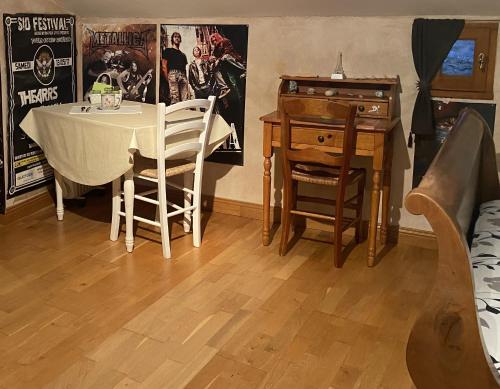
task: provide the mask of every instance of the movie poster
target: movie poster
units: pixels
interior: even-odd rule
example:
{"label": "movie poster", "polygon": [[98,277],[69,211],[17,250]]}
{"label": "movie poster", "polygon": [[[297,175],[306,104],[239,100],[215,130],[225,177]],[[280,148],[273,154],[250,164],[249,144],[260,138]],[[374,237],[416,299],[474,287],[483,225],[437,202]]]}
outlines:
{"label": "movie poster", "polygon": [[53,172],[41,150],[21,129],[19,125],[31,108],[47,105],[76,102],[75,17],[70,15],[19,14],[3,15],[7,65],[8,117],[7,135],[8,143],[8,199],[52,182]]}
{"label": "movie poster", "polygon": [[215,111],[223,117],[233,130],[231,136],[207,159],[211,161],[243,166],[245,99],[248,37],[248,25],[174,25],[166,24],[161,26],[161,61],[159,94],[160,101],[170,105],[180,101],[197,98],[206,98],[211,95],[217,96]]}
{"label": "movie poster", "polygon": [[156,34],[157,28],[155,24],[93,24],[83,26],[82,39],[83,79],[83,91],[85,100],[92,89],[92,85],[97,81],[114,87],[118,87],[122,90],[124,99],[128,100],[156,104]]}
{"label": "movie poster", "polygon": [[435,120],[435,134],[431,136],[418,136],[415,141],[414,167],[413,172],[413,187],[417,187],[435,157],[456,121],[459,113],[463,108],[468,107],[476,110],[485,120],[492,132],[494,131],[496,105],[488,103],[446,102],[438,100],[433,100],[433,112]]}

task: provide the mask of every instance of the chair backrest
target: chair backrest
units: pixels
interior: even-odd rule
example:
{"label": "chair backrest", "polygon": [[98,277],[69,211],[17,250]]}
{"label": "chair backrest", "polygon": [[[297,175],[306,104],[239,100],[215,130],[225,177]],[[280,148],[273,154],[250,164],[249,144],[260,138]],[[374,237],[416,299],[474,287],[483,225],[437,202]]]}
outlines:
{"label": "chair backrest", "polygon": [[[281,128],[281,141],[282,157],[284,161],[286,170],[291,163],[310,163],[324,165],[331,167],[341,167],[341,173],[346,172],[350,169],[350,161],[355,149],[356,132],[354,124],[356,109],[355,105],[315,98],[282,98],[280,102]],[[296,149],[292,148],[291,139],[291,127],[290,123],[292,120],[317,124],[328,126],[337,126],[344,132],[343,141],[343,150],[341,154],[333,155],[320,150],[311,148],[303,149]]]}
{"label": "chair backrest", "polygon": [[[176,157],[189,155],[193,156],[196,155],[196,164],[201,166],[203,163],[206,146],[209,140],[212,122],[212,115],[215,103],[215,96],[211,96],[207,99],[195,99],[182,102],[166,107],[164,103],[158,103],[157,118],[158,127],[157,136],[157,145],[158,169],[162,169],[161,163],[164,167],[165,159],[176,159]],[[200,110],[204,111],[203,116],[192,115],[196,110]],[[183,111],[189,114],[187,118],[182,118],[178,113]]]}

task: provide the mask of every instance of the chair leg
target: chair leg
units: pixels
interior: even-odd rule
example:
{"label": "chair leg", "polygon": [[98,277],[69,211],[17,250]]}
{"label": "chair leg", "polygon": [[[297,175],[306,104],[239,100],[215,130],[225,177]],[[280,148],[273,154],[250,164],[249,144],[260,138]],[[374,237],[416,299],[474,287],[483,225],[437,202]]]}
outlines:
{"label": "chair leg", "polygon": [[133,170],[131,169],[125,173],[124,182],[124,196],[126,220],[126,236],[125,240],[126,246],[128,252],[132,252],[134,245],[133,227],[134,207],[134,196],[135,188],[134,190]]}
{"label": "chair leg", "polygon": [[169,234],[167,202],[166,189],[165,181],[160,178],[158,186],[158,198],[159,204],[157,207],[159,214],[160,227],[162,244],[162,249],[163,257],[167,259],[171,258],[170,238]]}
{"label": "chair leg", "polygon": [[200,176],[198,173],[195,178],[194,191],[193,199],[192,203],[195,208],[194,209],[192,215],[192,221],[191,223],[193,231],[193,246],[200,247],[201,243],[201,187]]}
{"label": "chair leg", "polygon": [[283,203],[281,221],[282,229],[280,246],[279,255],[284,256],[287,250],[291,220],[290,216],[291,202],[291,183],[285,182],[283,190]]}
{"label": "chair leg", "polygon": [[193,190],[194,194],[192,199],[194,210],[193,208],[192,218],[193,240],[193,247],[200,247],[202,238],[201,235],[201,198],[202,170],[195,170],[194,175],[194,179]]}
{"label": "chair leg", "polygon": [[196,207],[193,211],[192,217],[193,237],[193,246],[196,247],[200,247],[201,243],[201,216],[199,200],[192,204],[196,206]]}
{"label": "chair leg", "polygon": [[362,229],[362,216],[363,202],[365,185],[366,181],[366,177],[364,175],[363,177],[358,183],[358,193],[361,197],[356,201],[358,201],[358,205],[356,211],[356,217],[358,218],[358,222],[356,223],[355,232],[355,239],[356,243],[361,243],[364,239],[364,235]]}
{"label": "chair leg", "polygon": [[155,215],[155,220],[156,222],[160,222],[160,209],[159,205],[156,206]]}
{"label": "chair leg", "polygon": [[[194,177],[193,172],[184,173],[184,188],[193,189]],[[183,219],[184,230],[186,233],[190,231],[191,227],[191,211],[186,211],[184,214],[184,221]],[[192,196],[190,193],[184,192],[184,208],[191,206],[192,202]]]}
{"label": "chair leg", "polygon": [[337,268],[341,268],[343,264],[342,251],[342,216],[341,214],[337,221],[336,219],[334,230],[334,266]]}
{"label": "chair leg", "polygon": [[343,209],[345,193],[345,187],[341,182],[338,188],[337,187],[338,192],[336,198],[335,220],[334,231],[334,266],[337,268],[341,268],[343,264],[342,249],[342,239],[343,213],[344,209]]}
{"label": "chair leg", "polygon": [[110,240],[115,241],[118,239],[120,226],[120,217],[119,212],[121,208],[121,199],[120,188],[121,180],[122,179],[118,178],[112,181],[112,216],[111,225]]}
{"label": "chair leg", "polygon": [[[297,208],[297,199],[298,185],[298,181],[293,180],[295,181],[292,181],[291,192],[291,196],[290,201],[291,199],[290,209],[292,209],[296,210]],[[297,228],[296,223],[296,216],[292,214],[290,214],[290,224],[292,228],[292,230],[295,234]]]}

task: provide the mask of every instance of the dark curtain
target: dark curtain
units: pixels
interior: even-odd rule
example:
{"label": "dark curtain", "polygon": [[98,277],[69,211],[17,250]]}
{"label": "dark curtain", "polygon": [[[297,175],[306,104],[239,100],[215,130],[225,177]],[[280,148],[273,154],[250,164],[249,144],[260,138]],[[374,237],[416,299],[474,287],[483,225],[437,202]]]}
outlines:
{"label": "dark curtain", "polygon": [[[413,111],[411,132],[416,135],[432,135],[434,132],[434,124],[430,90],[432,81],[463,29],[465,22],[464,20],[450,19],[415,19],[413,23],[412,34],[412,49],[415,68],[419,78],[418,85],[418,93]],[[411,147],[412,141],[412,135],[410,132],[409,146]]]}

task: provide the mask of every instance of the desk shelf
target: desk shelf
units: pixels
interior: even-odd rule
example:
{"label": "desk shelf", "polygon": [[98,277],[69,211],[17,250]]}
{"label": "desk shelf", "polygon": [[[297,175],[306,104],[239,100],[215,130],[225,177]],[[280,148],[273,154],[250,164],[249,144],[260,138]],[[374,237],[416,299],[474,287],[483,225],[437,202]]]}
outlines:
{"label": "desk shelf", "polygon": [[[362,78],[336,80],[325,77],[313,77],[291,76],[285,75],[281,77],[281,82],[278,93],[278,112],[279,110],[279,98],[284,97],[304,99],[309,98],[319,98],[337,101],[347,102],[358,106],[357,117],[371,118],[391,119],[400,115],[395,108],[400,106],[394,101],[397,99],[399,87],[399,78]],[[334,96],[326,96],[325,92],[330,89],[334,89]],[[296,91],[291,94],[292,86],[295,82],[296,87]],[[314,89],[314,93],[307,93],[312,88]],[[381,98],[375,94],[382,94]]]}

